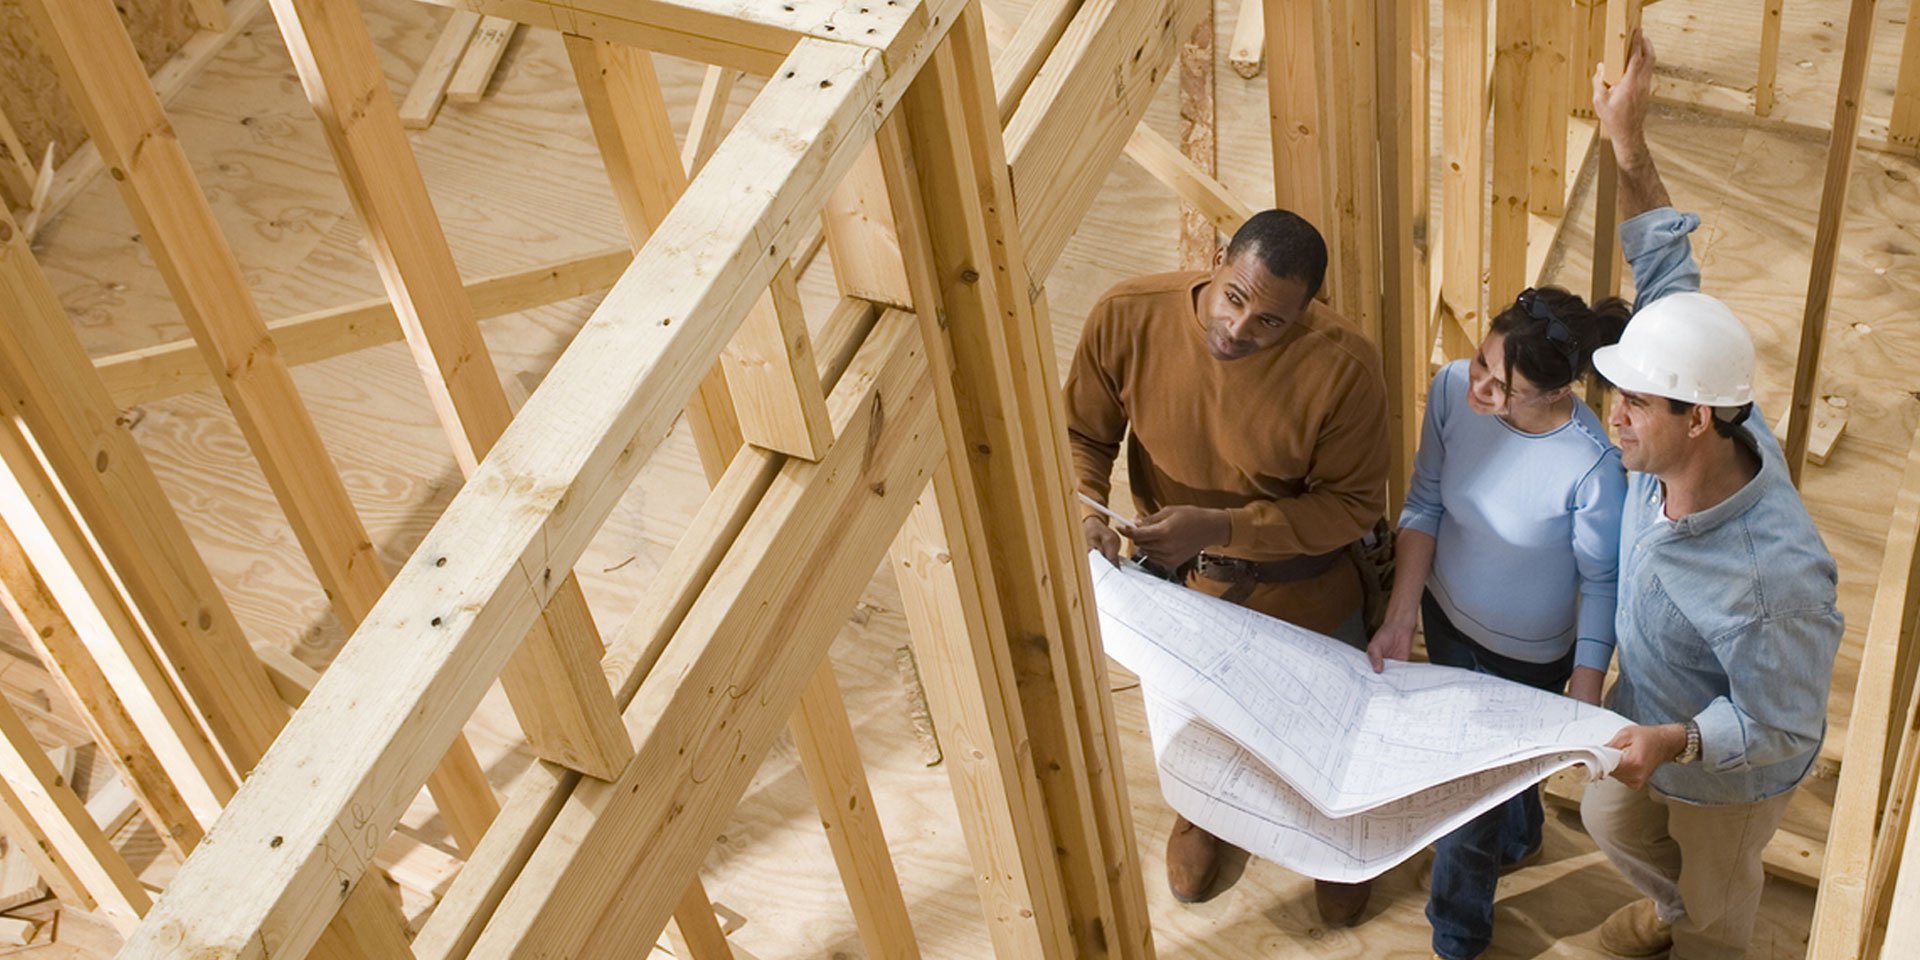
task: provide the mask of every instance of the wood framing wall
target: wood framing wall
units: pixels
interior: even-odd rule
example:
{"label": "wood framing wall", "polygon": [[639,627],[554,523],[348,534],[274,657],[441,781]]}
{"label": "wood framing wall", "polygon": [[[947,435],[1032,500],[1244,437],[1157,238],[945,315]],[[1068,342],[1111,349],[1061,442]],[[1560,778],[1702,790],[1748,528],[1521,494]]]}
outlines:
{"label": "wood framing wall", "polygon": [[[700,863],[777,737],[791,737],[866,954],[917,957],[914,929],[827,649],[877,564],[895,571],[937,734],[950,745],[948,774],[992,945],[1001,956],[1152,956],[1154,949],[1115,717],[1074,518],[1045,291],[1048,275],[1122,152],[1164,182],[1188,207],[1182,242],[1195,263],[1258,207],[1222,184],[1208,148],[1214,35],[1206,0],[1039,0],[992,57],[979,0],[724,2],[717,0],[441,0],[477,33],[483,18],[559,31],[629,243],[488,275],[461,276],[356,0],[272,0],[272,11],[357,216],[386,296],[273,319],[255,298],[111,0],[19,0],[184,320],[188,339],[89,360],[16,218],[0,216],[0,385],[13,416],[0,432],[0,596],[184,869],[155,901],[1,702],[0,829],[43,839],[41,870],[64,902],[100,913],[130,937],[125,956],[618,956],[665,933],[689,956],[725,955]],[[1437,362],[1462,356],[1519,289],[1540,281],[1567,222],[1592,210],[1596,294],[1619,289],[1608,148],[1580,107],[1594,63],[1616,74],[1638,0],[1445,0],[1436,7],[1343,0],[1235,2],[1234,68],[1268,72],[1275,199],[1321,224],[1333,253],[1326,298],[1379,342],[1389,382],[1396,485],[1409,473],[1425,386]],[[1832,837],[1788,836],[1775,872],[1823,885],[1812,956],[1867,956],[1917,920],[1907,812],[1914,796],[1911,491],[1902,490],[1846,744]],[[123,408],[212,386],[228,407],[332,612],[353,638],[323,675],[250,642],[123,418]],[[404,341],[460,471],[460,491],[404,566],[386,568],[293,381],[295,366]],[[690,423],[709,490],[697,516],[621,629],[602,634],[571,569],[678,417]],[[1805,450],[1856,145],[1874,4],[1860,0],[1849,22],[1788,447]],[[610,287],[593,317],[516,416],[478,327],[482,319]],[[425,925],[412,937],[386,883],[421,846],[393,828],[424,787],[460,854]],[[462,731],[496,677],[538,762],[496,797]],[[690,133],[677,145],[653,51],[710,63]],[[1920,111],[1920,30],[1910,29],[1885,148],[1898,149]],[[796,284],[814,250],[827,250],[840,299],[811,335]],[[1178,72],[1188,124],[1177,144],[1138,123],[1156,89]],[[1763,82],[1778,48],[1780,3],[1757,16]],[[728,131],[727,90],[749,73],[765,86]],[[1595,151],[1594,208],[1574,203]],[[1434,49],[1442,55],[1439,104],[1429,94]],[[1442,162],[1437,210],[1425,174]]]}

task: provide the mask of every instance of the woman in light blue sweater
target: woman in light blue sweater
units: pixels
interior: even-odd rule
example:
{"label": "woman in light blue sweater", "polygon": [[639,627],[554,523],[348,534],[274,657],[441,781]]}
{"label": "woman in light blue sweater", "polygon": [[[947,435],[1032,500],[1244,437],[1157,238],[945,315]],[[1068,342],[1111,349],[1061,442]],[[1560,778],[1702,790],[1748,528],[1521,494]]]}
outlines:
{"label": "woman in light blue sweater", "polygon": [[[1617,549],[1626,479],[1619,455],[1597,416],[1572,393],[1572,385],[1589,371],[1594,350],[1618,340],[1630,312],[1624,301],[1609,299],[1592,308],[1563,289],[1528,290],[1497,316],[1472,360],[1453,362],[1437,373],[1430,391],[1413,477],[1400,520],[1396,580],[1384,623],[1368,647],[1376,672],[1389,660],[1407,660],[1417,619],[1422,623],[1431,662],[1484,672],[1597,704],[1614,643]],[[1530,788],[1437,842],[1428,914],[1437,958],[1473,960],[1492,940],[1494,890],[1502,868],[1530,861],[1539,851],[1543,816],[1537,788]]]}

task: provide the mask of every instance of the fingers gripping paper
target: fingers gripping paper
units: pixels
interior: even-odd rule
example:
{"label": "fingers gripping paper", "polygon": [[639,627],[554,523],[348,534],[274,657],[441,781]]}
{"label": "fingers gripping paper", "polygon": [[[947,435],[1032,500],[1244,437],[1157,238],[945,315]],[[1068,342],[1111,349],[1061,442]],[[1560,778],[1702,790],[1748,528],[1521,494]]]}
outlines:
{"label": "fingers gripping paper", "polygon": [[1618,752],[1604,746],[1627,721],[1615,713],[1494,677],[1429,664],[1391,663],[1384,674],[1373,673],[1365,654],[1332,639],[1126,567],[1117,568],[1096,554],[1091,557],[1106,652],[1140,677],[1163,794],[1176,811],[1218,837],[1309,876],[1349,883],[1376,876],[1531,784],[1577,763],[1605,773],[1618,762]]}

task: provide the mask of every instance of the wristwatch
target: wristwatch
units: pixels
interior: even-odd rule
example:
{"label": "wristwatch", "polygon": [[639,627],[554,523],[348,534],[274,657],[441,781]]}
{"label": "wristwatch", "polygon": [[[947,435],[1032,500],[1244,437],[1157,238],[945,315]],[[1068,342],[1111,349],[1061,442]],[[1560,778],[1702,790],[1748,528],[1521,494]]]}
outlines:
{"label": "wristwatch", "polygon": [[1686,742],[1682,750],[1673,758],[1673,762],[1680,764],[1690,764],[1695,762],[1699,759],[1701,750],[1701,740],[1699,727],[1694,720],[1690,719],[1684,722]]}

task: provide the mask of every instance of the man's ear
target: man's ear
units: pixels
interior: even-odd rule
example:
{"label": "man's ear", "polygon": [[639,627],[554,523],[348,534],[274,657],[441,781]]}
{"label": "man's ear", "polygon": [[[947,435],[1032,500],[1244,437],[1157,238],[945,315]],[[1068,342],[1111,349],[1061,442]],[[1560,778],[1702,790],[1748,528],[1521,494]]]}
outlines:
{"label": "man's ear", "polygon": [[1714,415],[1712,407],[1702,404],[1697,404],[1690,408],[1688,414],[1688,435],[1690,439],[1696,437],[1701,436],[1713,430],[1712,422]]}
{"label": "man's ear", "polygon": [[1226,263],[1227,249],[1227,245],[1221,245],[1216,248],[1212,263],[1212,269],[1218,269]]}

